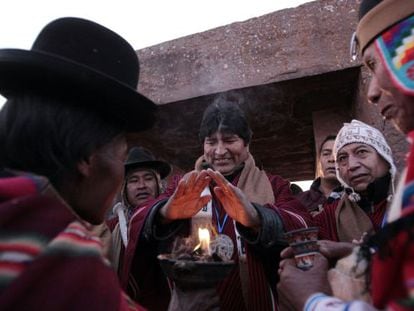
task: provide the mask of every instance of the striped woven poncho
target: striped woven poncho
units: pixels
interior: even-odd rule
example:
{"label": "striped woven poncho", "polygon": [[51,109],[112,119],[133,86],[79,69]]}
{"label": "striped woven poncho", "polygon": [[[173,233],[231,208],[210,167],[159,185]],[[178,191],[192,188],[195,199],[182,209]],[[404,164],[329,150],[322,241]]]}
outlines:
{"label": "striped woven poncho", "polygon": [[88,231],[83,221],[79,219],[48,184],[46,179],[34,176],[12,176],[0,179],[0,310],[144,310],[131,302],[121,290],[116,276],[109,264],[102,255],[102,243]]}

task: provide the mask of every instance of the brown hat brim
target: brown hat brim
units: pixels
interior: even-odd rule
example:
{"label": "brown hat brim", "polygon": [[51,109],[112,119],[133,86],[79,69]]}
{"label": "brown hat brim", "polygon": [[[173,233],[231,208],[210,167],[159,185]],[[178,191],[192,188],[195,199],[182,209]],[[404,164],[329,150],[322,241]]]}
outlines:
{"label": "brown hat brim", "polygon": [[161,161],[156,160],[154,161],[146,161],[134,163],[131,163],[125,164],[125,171],[126,173],[132,170],[136,169],[143,168],[143,169],[148,168],[152,169],[156,171],[160,174],[160,178],[163,179],[169,175],[171,171],[171,167],[168,163]]}
{"label": "brown hat brim", "polygon": [[99,114],[108,119],[123,125],[127,131],[133,132],[147,129],[151,127],[155,121],[155,113],[157,106],[150,100],[129,86],[89,67],[64,58],[33,50],[29,51],[16,49],[1,49],[0,54],[0,91],[6,98],[24,92],[40,93],[49,96],[57,96],[61,98],[70,98],[83,107]]}

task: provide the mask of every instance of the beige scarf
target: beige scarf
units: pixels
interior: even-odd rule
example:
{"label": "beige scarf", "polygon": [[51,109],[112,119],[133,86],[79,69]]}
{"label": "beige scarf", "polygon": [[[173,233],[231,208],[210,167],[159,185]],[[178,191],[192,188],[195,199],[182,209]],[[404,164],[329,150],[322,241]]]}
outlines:
{"label": "beige scarf", "polygon": [[[242,190],[249,200],[251,202],[257,203],[262,205],[267,204],[273,204],[275,200],[273,191],[272,186],[266,173],[262,170],[256,167],[255,162],[250,152],[248,158],[244,163],[245,165],[243,169],[240,177],[237,184],[237,187]],[[202,156],[197,159],[195,166],[195,170],[201,170],[204,157]]]}
{"label": "beige scarf", "polygon": [[[249,201],[263,205],[266,204],[273,204],[275,200],[272,186],[266,173],[262,170],[260,170],[256,167],[255,162],[250,152],[248,158],[244,163],[243,169],[237,184],[237,187],[242,190],[247,197]],[[246,308],[248,308],[249,304],[250,286],[248,266],[246,256],[240,253],[241,244],[237,243],[237,247],[239,252],[239,265],[241,286]],[[204,160],[204,156],[202,156],[196,160],[195,169],[199,171],[202,169],[202,164]],[[235,229],[236,236],[239,236],[238,232]],[[193,222],[197,217],[198,216],[193,217]],[[235,239],[239,242],[239,238]]]}
{"label": "beige scarf", "polygon": [[351,242],[354,240],[360,240],[364,233],[373,231],[373,226],[371,220],[358,204],[349,200],[347,195],[343,194],[342,198],[341,198],[335,211],[335,218],[339,241],[344,242]]}

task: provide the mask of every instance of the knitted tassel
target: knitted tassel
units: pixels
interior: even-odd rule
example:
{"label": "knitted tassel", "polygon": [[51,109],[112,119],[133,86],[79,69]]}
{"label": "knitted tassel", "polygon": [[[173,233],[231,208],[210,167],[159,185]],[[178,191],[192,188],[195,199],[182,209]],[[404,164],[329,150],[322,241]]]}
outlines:
{"label": "knitted tassel", "polygon": [[361,196],[357,193],[355,192],[353,188],[349,187],[350,188],[346,188],[345,190],[348,196],[349,200],[353,202],[357,202],[361,200]]}

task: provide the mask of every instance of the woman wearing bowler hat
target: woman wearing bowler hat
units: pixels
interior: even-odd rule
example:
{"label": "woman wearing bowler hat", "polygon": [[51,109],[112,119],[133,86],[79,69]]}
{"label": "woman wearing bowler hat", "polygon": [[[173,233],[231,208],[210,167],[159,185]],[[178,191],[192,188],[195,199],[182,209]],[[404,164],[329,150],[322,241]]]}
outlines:
{"label": "woman wearing bowler hat", "polygon": [[102,255],[101,242],[88,232],[90,224],[101,224],[122,184],[124,175],[124,164],[127,154],[126,133],[139,131],[152,127],[156,105],[137,92],[139,65],[135,51],[123,38],[106,28],[93,22],[77,18],[60,18],[50,23],[41,31],[30,50],[0,49],[0,93],[8,99],[0,113],[0,249],[0,310],[109,310],[142,309],[135,305],[122,293],[116,275]]}

